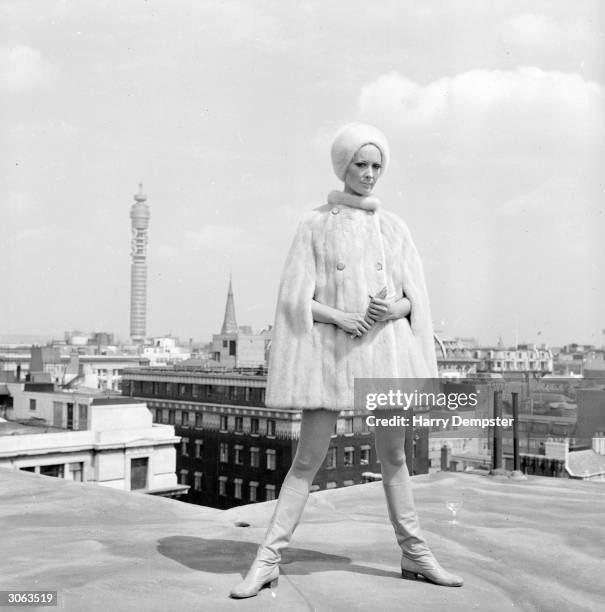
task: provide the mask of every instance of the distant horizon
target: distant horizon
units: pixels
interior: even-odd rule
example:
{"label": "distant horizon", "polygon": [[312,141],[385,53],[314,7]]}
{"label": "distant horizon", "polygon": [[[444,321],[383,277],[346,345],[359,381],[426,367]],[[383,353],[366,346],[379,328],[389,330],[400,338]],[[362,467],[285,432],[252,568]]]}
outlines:
{"label": "distant horizon", "polygon": [[[12,344],[28,345],[43,344],[54,341],[64,341],[64,333],[79,331],[86,335],[94,333],[107,333],[112,335],[122,341],[122,344],[128,344],[129,338],[125,338],[118,334],[109,330],[93,330],[89,331],[81,330],[66,330],[58,334],[0,334],[0,346]],[[574,340],[560,344],[551,344],[542,340],[531,342],[519,340],[516,346],[528,345],[532,344],[539,345],[544,345],[550,348],[560,348],[574,344],[582,346],[594,346],[596,350],[605,350],[605,343],[600,345],[592,343],[580,342]],[[205,339],[201,339],[193,337],[185,339],[177,335],[165,334],[159,334],[151,336],[147,339],[171,337],[177,339],[181,346],[188,344],[190,340],[195,344],[207,344],[212,342],[212,337]],[[490,343],[484,343],[474,336],[458,336],[448,333],[448,337],[465,340],[476,340],[478,348],[497,347],[498,342]],[[503,342],[504,348],[512,348],[516,344]],[[257,333],[265,328],[258,329],[253,328],[253,333]],[[439,335],[439,330],[435,330],[435,334]],[[220,330],[215,333],[220,334]]]}

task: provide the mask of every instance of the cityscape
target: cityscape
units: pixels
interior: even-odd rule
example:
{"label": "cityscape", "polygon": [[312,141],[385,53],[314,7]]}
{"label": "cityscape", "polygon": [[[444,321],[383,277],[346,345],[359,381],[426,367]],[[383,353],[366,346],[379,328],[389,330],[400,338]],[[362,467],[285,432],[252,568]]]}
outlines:
{"label": "cityscape", "polygon": [[[238,323],[233,278],[227,276],[223,322],[207,342],[181,342],[173,336],[151,337],[147,336],[147,251],[150,208],[141,184],[130,209],[131,239],[130,340],[117,344],[113,332],[66,331],[63,338],[41,345],[6,344],[0,347],[0,465],[35,473],[176,498],[186,502],[223,509],[275,499],[294,455],[300,428],[300,414],[293,410],[266,409],[264,403],[268,358],[271,347],[271,324],[259,331]],[[561,347],[533,344],[482,346],[475,339],[455,337],[437,329],[434,337],[440,376],[446,384],[462,379],[483,392],[486,401],[475,407],[471,416],[494,415],[493,389],[503,389],[502,404],[510,412],[511,392],[519,392],[519,466],[521,473],[605,482],[605,348],[571,343]],[[410,428],[409,466],[414,475],[442,471],[485,471],[495,467],[492,439],[478,427],[455,427],[446,432],[437,427]],[[324,466],[312,486],[313,491],[351,486],[380,479],[380,469],[364,412],[353,408],[340,414]],[[512,431],[504,434],[499,466],[514,469]],[[105,437],[112,438],[112,445],[97,445]],[[120,446],[123,458],[117,465],[116,450]]]}

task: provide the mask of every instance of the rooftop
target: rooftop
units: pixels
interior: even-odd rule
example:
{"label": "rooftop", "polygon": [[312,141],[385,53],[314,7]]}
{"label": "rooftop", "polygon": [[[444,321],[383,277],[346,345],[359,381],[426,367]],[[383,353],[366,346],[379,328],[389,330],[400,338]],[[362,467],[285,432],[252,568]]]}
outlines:
{"label": "rooftop", "polygon": [[0,436],[19,435],[25,435],[49,433],[56,433],[65,431],[66,430],[49,425],[43,419],[11,420],[10,421],[0,418]]}
{"label": "rooftop", "polygon": [[[0,558],[0,589],[57,589],[60,610],[241,610],[391,610],[400,609],[464,611],[473,610],[604,610],[603,558],[605,485],[542,477],[520,481],[469,474],[445,474],[414,477],[415,494],[425,534],[442,565],[463,575],[466,584],[460,590],[400,579],[397,567],[399,557],[379,482],[312,494],[290,549],[285,552],[279,586],[247,601],[228,600],[229,590],[247,570],[276,502],[268,502],[222,511],[155,497],[15,471],[0,470],[0,507],[4,553]],[[449,524],[445,502],[456,497],[464,501],[457,526]],[[251,527],[235,526],[243,520]]]}

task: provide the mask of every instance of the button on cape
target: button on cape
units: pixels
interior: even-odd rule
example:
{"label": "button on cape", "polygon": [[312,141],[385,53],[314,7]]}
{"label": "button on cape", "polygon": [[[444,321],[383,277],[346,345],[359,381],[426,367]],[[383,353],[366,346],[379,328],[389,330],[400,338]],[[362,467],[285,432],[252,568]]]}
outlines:
{"label": "button on cape", "polygon": [[[353,408],[354,379],[358,377],[419,378],[437,376],[437,368],[430,311],[421,261],[406,225],[398,216],[379,207],[376,197],[361,197],[332,191],[327,204],[307,213],[299,226],[285,263],[280,283],[269,363],[266,399],[266,406],[277,408],[344,410]],[[411,302],[411,325],[407,318],[375,323],[369,332],[355,339],[334,325],[312,321],[312,299],[342,311],[365,313],[369,300],[368,295],[377,293],[385,285],[388,297],[397,299],[405,295]]]}

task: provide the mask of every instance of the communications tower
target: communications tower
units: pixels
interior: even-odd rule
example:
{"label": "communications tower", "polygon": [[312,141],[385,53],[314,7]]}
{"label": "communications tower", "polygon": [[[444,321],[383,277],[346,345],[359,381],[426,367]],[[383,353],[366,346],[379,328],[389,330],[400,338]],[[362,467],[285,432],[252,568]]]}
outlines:
{"label": "communications tower", "polygon": [[142,187],[139,183],[139,191],[134,197],[135,201],[130,210],[131,228],[132,233],[131,244],[131,290],[130,313],[130,337],[135,342],[143,342],[146,336],[146,312],[147,290],[147,264],[146,259],[147,253],[148,231],[150,213]]}

